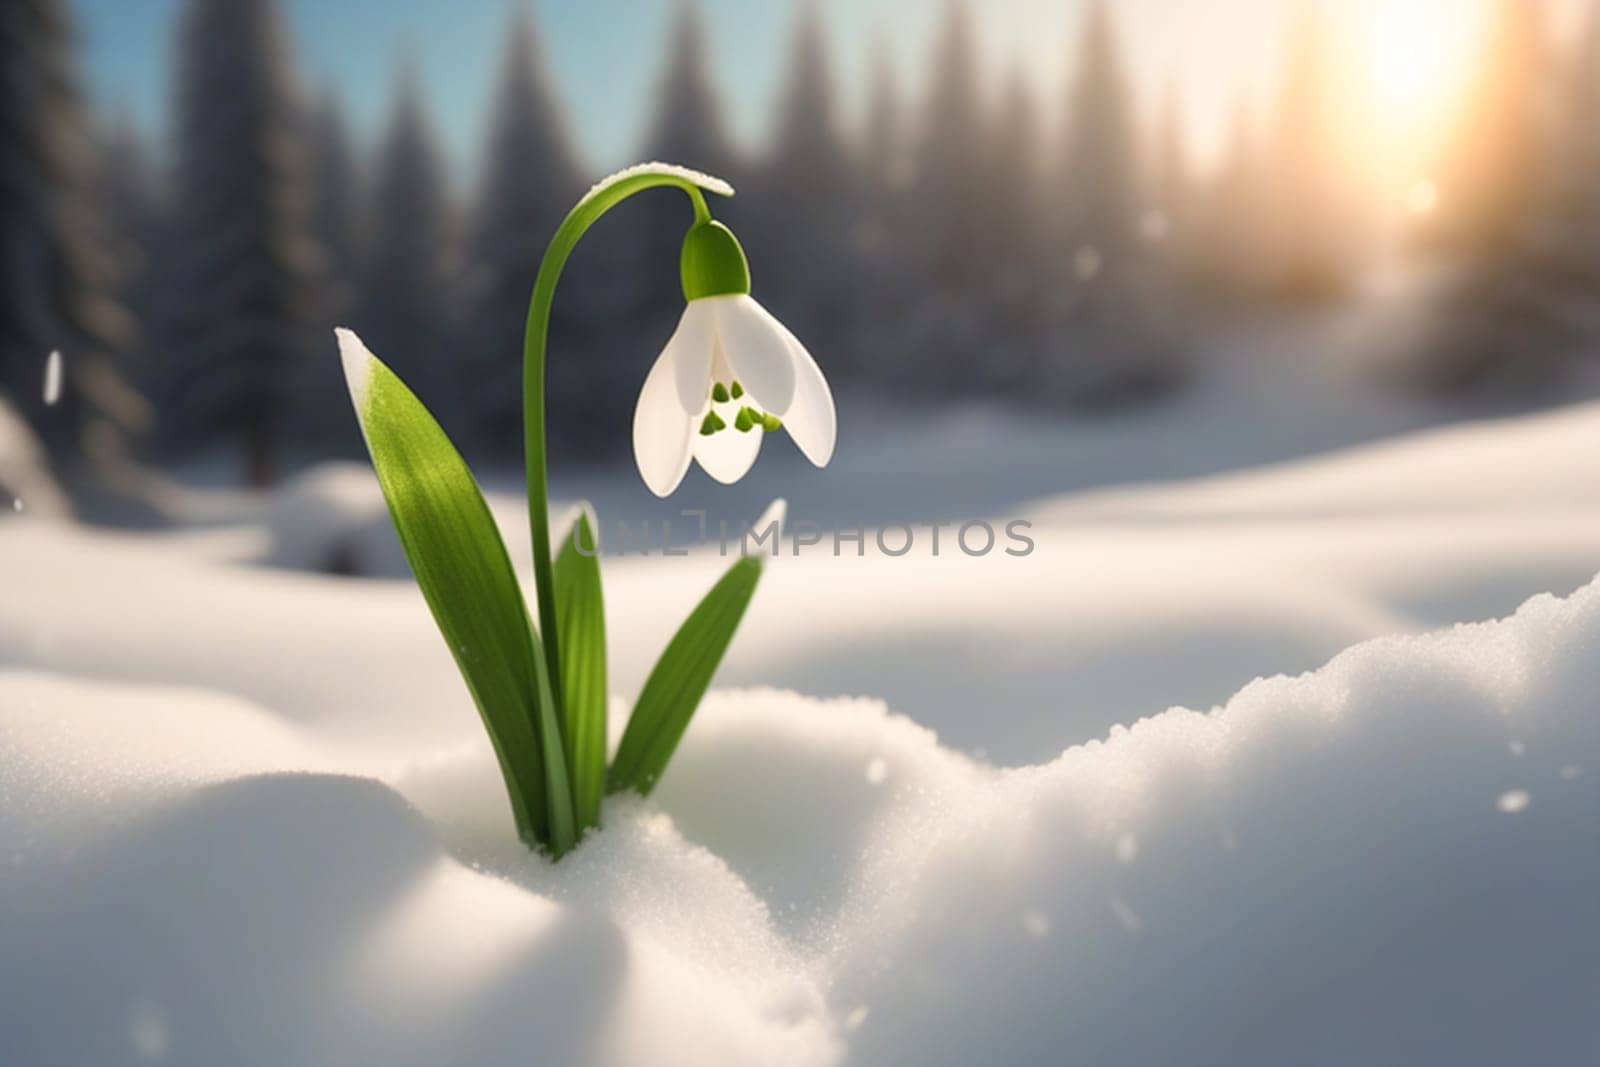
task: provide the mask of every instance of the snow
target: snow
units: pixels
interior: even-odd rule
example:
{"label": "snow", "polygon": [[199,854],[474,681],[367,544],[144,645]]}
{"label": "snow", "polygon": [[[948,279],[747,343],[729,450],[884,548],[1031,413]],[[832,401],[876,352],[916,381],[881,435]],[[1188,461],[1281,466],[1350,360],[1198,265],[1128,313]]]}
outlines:
{"label": "snow", "polygon": [[34,516],[64,516],[68,509],[67,502],[50,471],[43,449],[26,422],[4,397],[0,395],[0,521],[7,520],[6,509],[15,514],[27,512]]}
{"label": "snow", "polygon": [[649,175],[655,175],[678,179],[721,196],[730,197],[734,195],[734,189],[724,180],[684,166],[655,161],[631,166],[607,176],[590,188],[585,198],[593,195],[601,189],[627,179]]}
{"label": "snow", "polygon": [[[492,754],[416,591],[403,579],[355,579],[290,568],[385,573],[382,502],[359,466],[313,471],[243,524],[135,536],[33,516],[0,522],[0,1041],[10,1063],[128,1063],[1086,1063],[1109,1064],[1580,1063],[1592,1060],[1600,901],[1594,773],[1600,762],[1600,501],[1593,500],[1600,407],[1445,431],[1240,475],[1042,498],[1021,508],[1039,545],[1030,557],[791,555],[773,561],[727,664],[654,798],[608,802],[605,828],[557,866],[516,845]],[[664,639],[725,563],[705,553],[606,560],[616,728]],[[495,497],[517,558],[526,553],[514,498]]]}
{"label": "snow", "polygon": [[[949,490],[981,515],[1032,520],[1038,548],[1029,558],[969,558],[948,549],[935,560],[922,527],[916,551],[900,559],[830,555],[831,543],[774,565],[722,675],[725,685],[777,684],[817,694],[867,693],[935,727],[950,745],[1008,764],[1038,761],[1132,719],[1174,704],[1210,707],[1254,675],[1309,670],[1360,639],[1506,614],[1538,591],[1572,592],[1600,570],[1600,508],[1591,488],[1600,482],[1600,408],[1582,407],[1549,415],[1453,428],[1252,471],[1164,484],[1038,497],[1043,470],[1100,461],[1074,438],[1041,440],[1034,428],[1001,422],[963,432],[941,422],[904,450],[853,443],[831,470],[781,478],[795,519],[840,529],[863,520],[927,522],[894,496],[922,494],[921,479],[950,457]],[[281,566],[403,577],[408,573],[371,472],[353,464],[318,468],[290,487],[270,508],[271,543],[257,557]],[[630,555],[605,563],[608,604],[629,619],[633,639],[613,649],[612,668],[621,692],[634,692],[677,623],[719,572],[715,554],[664,561],[658,548],[651,559]],[[609,537],[620,520],[688,527],[678,508],[707,507],[737,527],[771,498],[760,467],[725,503],[693,496],[650,510],[638,487],[569,486],[595,499]],[[497,491],[489,499],[516,561],[528,558],[526,523],[520,496]],[[1063,691],[1074,695],[1070,708],[1049,717],[1029,709],[1058,702]],[[820,497],[809,476],[843,484],[838,497]],[[434,641],[430,623],[421,619],[416,645]],[[963,463],[998,477],[965,476]],[[979,702],[992,709],[980,717],[966,711]],[[1014,479],[1002,496],[994,482]]]}
{"label": "snow", "polygon": [[47,357],[42,388],[42,400],[47,407],[56,405],[60,400],[63,384],[63,364],[61,352],[53,349]]}
{"label": "snow", "polygon": [[263,513],[262,524],[269,543],[262,555],[263,561],[285,568],[331,573],[404,576],[410,573],[369,462],[325,462],[294,477],[272,496]]}
{"label": "snow", "polygon": [[1526,810],[1531,802],[1531,797],[1527,790],[1509,790],[1497,799],[1497,806],[1500,811],[1507,814],[1515,814]]}
{"label": "snow", "polygon": [[353,331],[342,327],[335,331],[344,377],[351,394],[353,404],[359,412],[366,404],[373,370],[371,353]]}

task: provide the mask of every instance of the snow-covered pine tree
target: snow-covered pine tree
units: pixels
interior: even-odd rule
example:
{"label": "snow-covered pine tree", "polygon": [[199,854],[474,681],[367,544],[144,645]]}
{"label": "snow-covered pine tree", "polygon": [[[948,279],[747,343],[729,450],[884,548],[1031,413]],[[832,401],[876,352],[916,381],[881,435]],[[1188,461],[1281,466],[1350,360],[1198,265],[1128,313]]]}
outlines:
{"label": "snow-covered pine tree", "polygon": [[1083,406],[1101,407],[1132,402],[1172,385],[1180,370],[1175,348],[1161,327],[1161,301],[1148,250],[1140,239],[1140,221],[1147,192],[1140,164],[1140,144],[1131,91],[1110,7],[1104,0],[1092,0],[1081,32],[1067,116],[1066,157],[1056,194],[1065,215],[1054,280],[1057,293],[1053,315],[1063,340],[1056,354],[1039,364],[1041,379],[1030,392],[1038,398]]}
{"label": "snow-covered pine tree", "polygon": [[310,226],[311,233],[322,253],[323,310],[331,319],[343,323],[355,291],[355,280],[362,258],[361,183],[342,102],[332,90],[321,93],[310,116],[313,202]]}
{"label": "snow-covered pine tree", "polygon": [[1434,227],[1435,246],[1452,267],[1446,282],[1433,294],[1422,336],[1402,339],[1392,360],[1404,383],[1432,395],[1473,393],[1503,405],[1548,398],[1561,384],[1574,359],[1591,351],[1599,324],[1592,310],[1594,277],[1584,255],[1573,256],[1567,198],[1563,196],[1560,103],[1562,85],[1544,3],[1539,0],[1496,0],[1471,82],[1438,171],[1439,206]]}
{"label": "snow-covered pine tree", "polygon": [[933,54],[930,92],[919,132],[914,192],[925,255],[924,269],[939,300],[966,301],[973,285],[984,285],[988,279],[988,266],[982,254],[989,242],[985,215],[988,202],[985,117],[981,90],[977,43],[969,4],[964,0],[949,0]]}
{"label": "snow-covered pine tree", "polygon": [[990,171],[988,179],[992,203],[991,218],[997,250],[996,276],[992,280],[1002,301],[1013,301],[1020,295],[1019,288],[1038,270],[1036,239],[1039,219],[1043,211],[1043,162],[1041,150],[1041,125],[1032,85],[1022,65],[1015,64],[1006,80],[993,120],[987,157]]}
{"label": "snow-covered pine tree", "polygon": [[[546,244],[583,188],[580,167],[545,65],[532,15],[525,5],[514,14],[500,71],[479,189],[470,223],[462,282],[464,314],[460,332],[466,399],[480,445],[499,462],[520,461],[523,449],[521,387],[523,334],[531,291]],[[598,287],[586,283],[590,249],[581,246],[563,282],[551,331],[552,354],[547,373],[551,442],[584,455],[605,447],[594,427],[616,425],[593,417],[586,405],[595,389],[584,389],[583,375],[592,356],[581,310]]]}
{"label": "snow-covered pine tree", "polygon": [[1050,244],[1041,238],[1039,221],[1046,214],[1040,120],[1033,87],[1023,66],[1017,62],[1008,75],[991,122],[988,152],[992,272],[984,293],[991,323],[992,349],[984,364],[983,387],[1008,393],[1024,394],[1039,377],[1038,361],[1047,355],[1041,334],[1047,322],[1042,313],[1048,299],[1046,277]]}
{"label": "snow-covered pine tree", "polygon": [[1565,253],[1579,269],[1590,270],[1600,265],[1600,0],[1589,0],[1569,62],[1558,106],[1557,158],[1554,162]]}
{"label": "snow-covered pine tree", "polygon": [[981,93],[978,50],[970,9],[966,0],[948,0],[933,50],[929,92],[913,151],[913,182],[906,194],[908,218],[915,221],[902,232],[918,298],[910,311],[894,358],[900,390],[949,397],[969,389],[984,373],[982,354],[989,338],[988,288],[992,281],[994,244],[987,220],[989,208],[986,116]]}
{"label": "snow-covered pine tree", "polygon": [[1067,210],[1067,233],[1071,255],[1094,252],[1105,267],[1113,267],[1135,255],[1143,185],[1140,174],[1138,141],[1130,87],[1124,69],[1110,7],[1104,0],[1092,0],[1081,36],[1068,112],[1069,124],[1065,145],[1067,154],[1061,199]]}
{"label": "snow-covered pine tree", "polygon": [[833,70],[818,0],[804,0],[794,29],[788,70],[780,98],[771,147],[758,174],[753,177],[742,238],[760,266],[757,283],[772,309],[819,350],[829,353],[829,374],[843,381],[864,376],[857,360],[872,354],[850,344],[860,285],[849,246],[850,231],[858,216],[859,187],[853,161],[847,154],[839,131]]}
{"label": "snow-covered pine tree", "polygon": [[1165,259],[1174,260],[1185,258],[1192,210],[1192,180],[1182,102],[1176,81],[1168,80],[1157,120],[1152,164],[1153,188],[1145,216],[1141,221],[1141,236],[1148,242],[1159,242],[1165,249]]}
{"label": "snow-covered pine tree", "polygon": [[851,255],[858,280],[857,309],[852,316],[852,347],[872,355],[857,360],[855,369],[866,381],[881,382],[898,376],[897,366],[908,358],[904,348],[907,317],[921,291],[919,281],[910,277],[908,247],[914,227],[907,194],[913,183],[913,164],[910,156],[902,99],[889,47],[880,36],[871,46],[865,111],[854,153],[860,196],[858,216],[851,230]]}
{"label": "snow-covered pine tree", "polygon": [[151,354],[159,350],[159,327],[164,311],[158,304],[165,206],[160,180],[150,160],[145,140],[130,114],[121,111],[108,124],[101,138],[102,165],[99,177],[99,197],[108,236],[108,250],[115,263],[115,297],[140,326],[136,334],[127,338],[114,354],[119,374],[134,388],[144,390],[151,386]]}
{"label": "snow-covered pine tree", "polygon": [[[114,445],[139,426],[145,407],[115,371],[109,355],[130,342],[136,325],[114,298],[116,257],[107,251],[95,174],[95,136],[82,102],[72,55],[74,32],[65,0],[32,0],[0,6],[0,65],[6,89],[0,96],[0,342],[0,388],[43,441],[58,473],[80,474],[87,451]],[[55,406],[45,404],[42,387],[48,353],[59,348],[65,356],[66,386]]]}
{"label": "snow-covered pine tree", "polygon": [[837,188],[849,173],[839,131],[833,67],[818,0],[803,0],[792,34],[789,63],[766,168],[769,172],[766,181],[769,191],[781,192],[787,186],[806,193]]}
{"label": "snow-covered pine tree", "polygon": [[1355,220],[1344,192],[1351,182],[1338,163],[1350,154],[1343,149],[1337,118],[1332,63],[1324,24],[1314,3],[1307,2],[1294,29],[1280,85],[1272,146],[1271,269],[1274,290],[1286,298],[1318,300],[1337,296],[1347,288],[1352,267]]}
{"label": "snow-covered pine tree", "polygon": [[879,36],[874,41],[870,53],[867,93],[858,154],[860,161],[859,171],[863,185],[874,195],[889,195],[904,189],[911,179],[902,100],[891,49]]}
{"label": "snow-covered pine tree", "polygon": [[654,96],[656,103],[645,139],[646,155],[668,162],[678,161],[724,176],[742,177],[740,161],[727,130],[724,112],[711,75],[710,53],[703,13],[697,0],[678,0],[669,36],[667,61]]}
{"label": "snow-covered pine tree", "polygon": [[1267,273],[1265,238],[1271,220],[1267,206],[1270,178],[1250,94],[1240,91],[1235,95],[1226,142],[1218,170],[1199,194],[1202,206],[1195,221],[1192,238],[1194,251],[1186,277],[1211,302],[1232,303],[1257,298],[1265,288]]}
{"label": "snow-covered pine tree", "polygon": [[453,345],[449,288],[454,272],[454,235],[445,166],[426,112],[416,66],[409,61],[401,68],[390,115],[373,170],[368,230],[371,236],[360,266],[351,323],[373,349],[409,384],[453,438],[463,438],[466,425],[462,390],[463,368],[458,350]]}
{"label": "snow-covered pine tree", "polygon": [[1494,254],[1514,241],[1543,192],[1554,66],[1542,0],[1496,0],[1470,82],[1443,152],[1436,180],[1440,192],[1439,232],[1448,245]]}
{"label": "snow-covered pine tree", "polygon": [[[741,193],[747,192],[746,169],[728,133],[723,107],[714,85],[706,26],[697,0],[678,0],[669,33],[666,63],[653,97],[655,104],[644,140],[643,158],[690,166],[728,179]],[[662,269],[662,264],[676,264],[691,216],[681,197],[663,195],[644,198],[628,208],[630,233],[616,235],[628,245],[611,252],[632,265],[625,272],[633,282],[629,313],[620,319],[621,333],[617,347],[629,352],[657,346],[666,339],[682,310],[682,295],[676,271]],[[716,205],[716,214],[740,234],[748,214],[740,197]],[[763,265],[756,264],[754,283],[761,286]]]}
{"label": "snow-covered pine tree", "polygon": [[[310,205],[308,231],[319,253],[315,310],[317,322],[311,337],[313,347],[336,326],[352,325],[358,275],[363,255],[365,191],[342,104],[332,90],[323,90],[309,110],[300,113],[308,152]],[[321,454],[358,455],[362,447],[358,429],[352,417],[338,361],[312,357],[292,370],[291,389],[296,398],[285,425],[287,436],[299,446]]]}
{"label": "snow-covered pine tree", "polygon": [[245,482],[259,486],[274,481],[284,461],[286,426],[301,366],[315,344],[326,359],[331,340],[314,334],[316,249],[309,235],[309,160],[287,41],[275,0],[189,0],[182,13],[178,41],[174,199],[175,314],[165,375],[164,419],[176,448],[187,451],[227,441],[241,450]]}

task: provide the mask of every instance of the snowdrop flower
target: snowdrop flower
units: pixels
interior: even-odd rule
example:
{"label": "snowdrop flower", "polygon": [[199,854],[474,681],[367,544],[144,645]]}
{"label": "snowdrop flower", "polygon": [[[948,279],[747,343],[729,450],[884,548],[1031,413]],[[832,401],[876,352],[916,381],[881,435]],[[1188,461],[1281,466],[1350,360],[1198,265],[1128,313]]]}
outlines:
{"label": "snowdrop flower", "polygon": [[693,458],[714,479],[728,485],[741,479],[755,463],[764,434],[785,428],[805,457],[820,468],[830,461],[836,440],[836,412],[830,388],[813,358],[791,332],[750,296],[749,268],[737,239],[721,222],[707,221],[692,227],[683,244],[681,272],[687,306],[674,333],[646,378],[635,410],[633,437],[636,460],[645,484],[659,497],[669,496],[681,483]]}

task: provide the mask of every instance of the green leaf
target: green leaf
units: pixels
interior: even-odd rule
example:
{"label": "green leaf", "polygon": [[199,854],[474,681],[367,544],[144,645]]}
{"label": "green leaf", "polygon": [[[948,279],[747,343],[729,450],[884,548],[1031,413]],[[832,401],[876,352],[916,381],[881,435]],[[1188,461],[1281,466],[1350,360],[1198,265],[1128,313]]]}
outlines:
{"label": "green leaf", "polygon": [[354,404],[390,513],[416,580],[472,694],[499,759],[520,836],[531,845],[544,845],[558,857],[575,843],[575,830],[564,756],[548,675],[508,553],[478,486],[457,450],[415,395],[348,330],[338,330],[341,357]]}
{"label": "green leaf", "polygon": [[648,795],[669,762],[703,696],[745,612],[762,573],[762,558],[751,556],[738,559],[700,603],[672,639],[644,685],[623,736],[609,775],[609,787],[614,793],[629,789]]}
{"label": "green leaf", "polygon": [[587,508],[580,513],[555,562],[553,580],[556,603],[561,664],[558,675],[563,689],[561,732],[566,746],[567,763],[573,794],[577,832],[597,826],[605,783],[607,692],[605,627],[598,544]]}

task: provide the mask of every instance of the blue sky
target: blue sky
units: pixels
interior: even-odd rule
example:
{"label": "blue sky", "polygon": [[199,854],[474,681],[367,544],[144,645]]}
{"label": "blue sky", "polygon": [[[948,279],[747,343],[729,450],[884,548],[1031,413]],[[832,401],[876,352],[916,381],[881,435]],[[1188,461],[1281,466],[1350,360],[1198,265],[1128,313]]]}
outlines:
{"label": "blue sky", "polygon": [[[337,90],[360,129],[369,134],[383,111],[399,50],[410,48],[418,55],[439,129],[457,160],[469,160],[478,139],[501,50],[501,33],[518,0],[285,0],[300,68],[308,83]],[[629,160],[638,139],[661,62],[663,38],[674,0],[526,0],[534,9],[563,99],[590,164],[603,169]],[[141,126],[160,130],[169,94],[168,72],[174,17],[183,0],[75,0],[85,47],[84,63],[94,97],[104,107],[129,109]],[[779,88],[795,5],[776,0],[701,0],[712,39],[716,73],[736,136],[757,147]],[[919,86],[944,0],[821,0],[847,111],[858,107],[873,41],[885,41],[909,90]],[[1277,18],[1243,20],[1228,42],[1213,40],[1216,19],[1195,17],[1196,4],[1176,5],[1159,0],[1123,0],[1126,33],[1142,72],[1186,68],[1200,95],[1220,64],[1203,52],[1224,43],[1234,57],[1268,49]],[[1082,0],[985,0],[975,4],[985,61],[996,73],[1022,63],[1036,79],[1047,108],[1058,94]],[[1280,8],[1281,0],[1222,0],[1233,8]],[[1239,52],[1239,37],[1259,40],[1260,48]]]}
{"label": "blue sky", "polygon": [[[399,53],[410,48],[419,60],[436,124],[455,162],[470,167],[486,116],[508,17],[520,2],[533,7],[563,100],[589,167],[601,171],[630,161],[638,145],[675,0],[283,0],[289,18],[298,64],[306,82],[338,92],[362,136],[370,137],[385,109]],[[1283,29],[1306,0],[1113,0],[1131,63],[1147,105],[1170,77],[1180,87],[1202,149],[1220,138],[1221,122],[1240,86],[1258,89],[1272,81]],[[127,108],[141,125],[159,135],[170,90],[168,76],[174,17],[184,0],[74,0],[85,45],[84,66],[95,101],[105,109]],[[789,32],[799,0],[700,0],[712,39],[715,72],[736,137],[757,149],[780,87]],[[858,108],[874,41],[884,42],[912,99],[927,76],[927,56],[946,0],[819,0],[829,32],[848,119]],[[1046,119],[1057,119],[1070,70],[1071,42],[1086,0],[976,0],[969,4],[977,19],[984,62],[996,86],[1002,73],[1020,65],[1034,81]],[[1433,5],[1442,19],[1458,20],[1477,0],[1342,0],[1330,7],[1344,12],[1387,4]]]}

